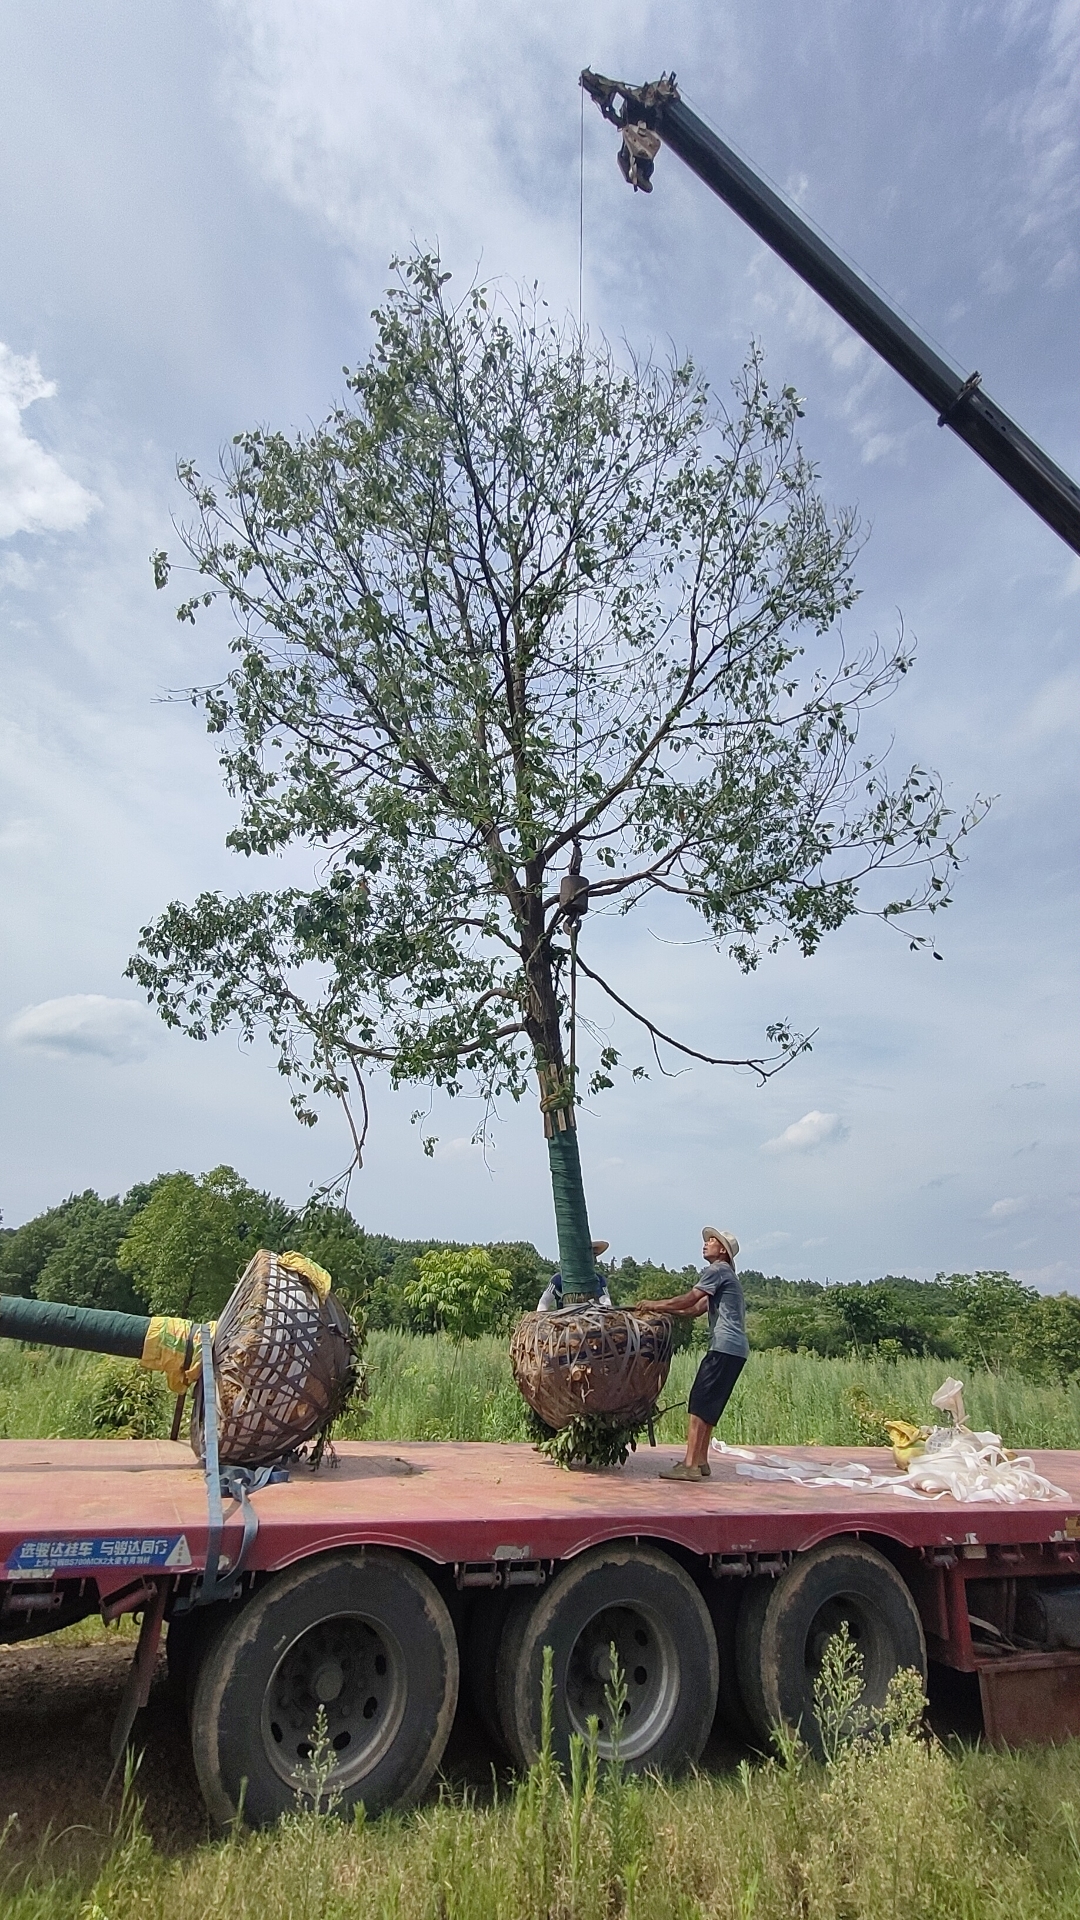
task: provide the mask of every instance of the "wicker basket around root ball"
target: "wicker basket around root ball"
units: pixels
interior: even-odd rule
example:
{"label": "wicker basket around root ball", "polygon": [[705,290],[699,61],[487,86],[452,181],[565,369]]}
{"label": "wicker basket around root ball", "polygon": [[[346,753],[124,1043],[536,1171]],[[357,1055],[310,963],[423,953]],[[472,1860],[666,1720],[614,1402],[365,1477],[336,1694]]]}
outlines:
{"label": "wicker basket around root ball", "polygon": [[[311,1441],[321,1450],[322,1439],[343,1408],[355,1384],[357,1360],[355,1335],[347,1313],[331,1292],[323,1298],[310,1280],[264,1249],[259,1251],[249,1264],[220,1316],[212,1342],[217,1394],[220,1464],[254,1466],[275,1462]],[[199,1459],[203,1457],[203,1397],[201,1378],[195,1389],[190,1441]]]}
{"label": "wicker basket around root ball", "polygon": [[522,1317],[511,1338],[510,1357],[516,1384],[530,1407],[548,1426],[558,1431],[580,1416],[600,1416],[627,1427],[644,1425],[651,1418],[668,1375],[672,1352],[672,1321],[665,1315],[635,1315],[632,1311],[584,1305],[549,1313],[532,1312]]}

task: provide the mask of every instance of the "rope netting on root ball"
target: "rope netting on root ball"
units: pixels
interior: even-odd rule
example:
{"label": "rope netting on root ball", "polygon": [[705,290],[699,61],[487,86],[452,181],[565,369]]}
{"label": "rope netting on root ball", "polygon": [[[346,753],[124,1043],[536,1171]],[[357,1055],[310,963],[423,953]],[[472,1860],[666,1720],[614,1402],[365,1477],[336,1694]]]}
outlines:
{"label": "rope netting on root ball", "polygon": [[[213,1333],[213,1360],[217,1388],[218,1444],[221,1465],[256,1466],[273,1462],[313,1442],[312,1462],[317,1465],[332,1426],[359,1385],[357,1338],[350,1317],[330,1289],[330,1276],[313,1263],[294,1255],[279,1256],[264,1249],[253,1257],[225,1306]],[[191,1424],[191,1446],[203,1458],[203,1385],[201,1374],[195,1390]]]}
{"label": "rope netting on root ball", "polygon": [[670,1316],[583,1304],[548,1313],[525,1314],[511,1337],[510,1358],[515,1381],[534,1417],[540,1451],[564,1464],[612,1465],[624,1460],[652,1419],[670,1367],[673,1341]]}

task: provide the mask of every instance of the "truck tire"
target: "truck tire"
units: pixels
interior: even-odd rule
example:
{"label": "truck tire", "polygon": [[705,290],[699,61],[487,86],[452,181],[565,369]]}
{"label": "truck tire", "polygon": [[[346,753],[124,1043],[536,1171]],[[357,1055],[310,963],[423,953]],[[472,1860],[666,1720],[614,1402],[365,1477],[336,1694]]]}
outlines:
{"label": "truck tire", "polygon": [[455,1712],[458,1689],[458,1647],[448,1610],[428,1576],[397,1552],[375,1549],[335,1553],[295,1566],[270,1580],[209,1643],[200,1664],[191,1711],[191,1740],[197,1775],[210,1815],[221,1826],[242,1815],[250,1826],[265,1826],[294,1806],[312,1754],[311,1739],[320,1704],[326,1713],[329,1771],[322,1789],[347,1814],[361,1800],[370,1814],[420,1795],[441,1759]]}
{"label": "truck tire", "polygon": [[903,1668],[914,1668],[926,1683],[926,1648],[921,1621],[910,1592],[898,1572],[882,1554],[852,1537],[830,1541],[797,1558],[776,1582],[754,1583],[741,1608],[737,1632],[737,1660],[741,1694],[758,1736],[764,1741],[779,1724],[799,1731],[812,1752],[821,1755],[820,1736],[814,1710],[814,1687],[826,1643],[845,1621],[863,1661],[864,1682],[861,1700],[868,1706],[881,1706],[894,1673]]}
{"label": "truck tire", "polygon": [[480,1593],[473,1606],[465,1638],[465,1681],[468,1697],[488,1738],[503,1758],[507,1750],[498,1715],[496,1684],[497,1661],[503,1630],[510,1613],[526,1605],[531,1596],[496,1590]]}
{"label": "truck tire", "polygon": [[550,1645],[553,1657],[553,1747],[560,1762],[567,1765],[571,1733],[586,1735],[589,1715],[598,1717],[600,1757],[611,1757],[613,1746],[605,1688],[610,1672],[610,1646],[613,1641],[629,1692],[618,1748],[629,1769],[676,1771],[697,1761],[711,1728],[717,1700],[718,1666],[716,1642],[708,1610],[695,1583],[671,1558],[656,1549],[611,1545],[589,1551],[569,1563],[531,1605],[510,1611],[501,1638],[495,1676],[499,1721],[507,1747],[520,1768],[533,1764],[540,1750],[543,1652]]}
{"label": "truck tire", "polygon": [[772,1721],[764,1696],[760,1652],[765,1613],[776,1587],[776,1579],[769,1575],[748,1579],[738,1610],[735,1633],[735,1663],[737,1690],[753,1744],[766,1749],[770,1746]]}
{"label": "truck tire", "polygon": [[195,1687],[201,1661],[213,1638],[235,1614],[236,1609],[231,1603],[217,1602],[203,1608],[195,1608],[172,1619],[167,1626],[165,1645],[169,1693],[175,1705],[190,1722]]}
{"label": "truck tire", "polygon": [[737,1580],[729,1577],[717,1580],[710,1577],[703,1590],[716,1634],[719,1662],[719,1679],[717,1727],[726,1737],[751,1746],[761,1746],[757,1716],[748,1709],[740,1660],[740,1626],[757,1601],[767,1602],[774,1582],[768,1577]]}

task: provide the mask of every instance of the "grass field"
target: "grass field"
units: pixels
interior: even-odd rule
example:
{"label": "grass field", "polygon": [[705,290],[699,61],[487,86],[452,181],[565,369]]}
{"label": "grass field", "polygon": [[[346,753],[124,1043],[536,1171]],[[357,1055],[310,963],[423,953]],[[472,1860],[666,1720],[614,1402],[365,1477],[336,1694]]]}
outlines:
{"label": "grass field", "polygon": [[[435,1337],[381,1331],[370,1336],[367,1350],[370,1394],[367,1419],[346,1418],[343,1436],[398,1440],[524,1440],[524,1409],[509,1372],[505,1339],[485,1338],[456,1347]],[[945,1362],[930,1360],[828,1359],[773,1351],[752,1354],[719,1429],[721,1438],[741,1444],[875,1444],[881,1437],[860,1419],[852,1398],[856,1389],[888,1416],[930,1419],[930,1396],[949,1370]],[[97,1386],[139,1370],[91,1356],[26,1349],[0,1344],[0,1437],[80,1436],[91,1433]],[[1027,1447],[1080,1447],[1080,1386],[1036,1386],[1014,1374],[967,1373],[967,1403],[973,1426],[999,1431],[1009,1445]],[[685,1430],[685,1401],[699,1356],[690,1350],[676,1353],[663,1401],[669,1409],[657,1425],[658,1439],[680,1441]],[[166,1432],[171,1403],[161,1383],[141,1376],[148,1390],[155,1431]]]}
{"label": "grass field", "polygon": [[901,1711],[882,1740],[843,1744],[825,1768],[790,1750],[784,1763],[744,1764],[726,1777],[697,1775],[683,1782],[631,1781],[580,1750],[568,1781],[547,1756],[502,1798],[447,1794],[413,1813],[345,1824],[312,1809],[318,1782],[274,1831],[203,1844],[173,1858],[156,1851],[141,1822],[134,1793],[94,1861],[60,1871],[49,1865],[59,1834],[43,1839],[36,1862],[5,1873],[0,1841],[0,1909],[6,1920],[171,1920],[177,1913],[212,1920],[715,1920],[1065,1920],[1080,1911],[1080,1746],[1015,1757],[946,1749],[923,1738]]}
{"label": "grass field", "polygon": [[[1080,1911],[1080,1746],[1009,1756],[927,1743],[900,1726],[886,1745],[845,1748],[833,1766],[756,1764],[676,1783],[591,1776],[586,1763],[574,1783],[543,1762],[516,1789],[479,1802],[459,1790],[410,1813],[350,1827],[299,1806],[275,1832],[195,1846],[174,1858],[157,1850],[140,1822],[136,1795],[110,1832],[105,1825],[76,1868],[58,1868],[62,1852],[46,1834],[28,1869],[26,1850],[0,1847],[0,1912],[5,1920],[168,1920],[178,1912],[227,1920],[641,1920],[974,1920],[1064,1920]],[[774,1352],[753,1355],[720,1430],[731,1442],[864,1444],[873,1438],[852,1399],[895,1415],[929,1416],[929,1397],[947,1369],[940,1362],[832,1360]],[[457,1349],[438,1339],[379,1332],[369,1342],[370,1414],[345,1430],[390,1439],[523,1439],[525,1427],[501,1340],[481,1340]],[[103,1392],[116,1384],[115,1362],[0,1347],[0,1436],[73,1436],[90,1432]],[[970,1416],[1020,1446],[1080,1446],[1080,1389],[1035,1387],[1014,1376],[981,1374],[967,1382]],[[676,1355],[658,1437],[681,1439],[696,1354]],[[148,1403],[152,1426],[164,1431],[171,1404],[163,1391]],[[67,1637],[80,1645],[102,1629],[86,1622]]]}

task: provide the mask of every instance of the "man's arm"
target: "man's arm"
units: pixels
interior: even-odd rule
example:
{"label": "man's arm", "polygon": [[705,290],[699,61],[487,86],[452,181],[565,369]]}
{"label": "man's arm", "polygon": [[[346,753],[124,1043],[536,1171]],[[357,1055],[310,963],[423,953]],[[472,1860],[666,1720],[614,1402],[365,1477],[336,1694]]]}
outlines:
{"label": "man's arm", "polygon": [[695,1287],[683,1295],[661,1300],[641,1301],[634,1303],[631,1310],[637,1312],[656,1312],[697,1317],[706,1312],[709,1305],[709,1295],[701,1289]]}

